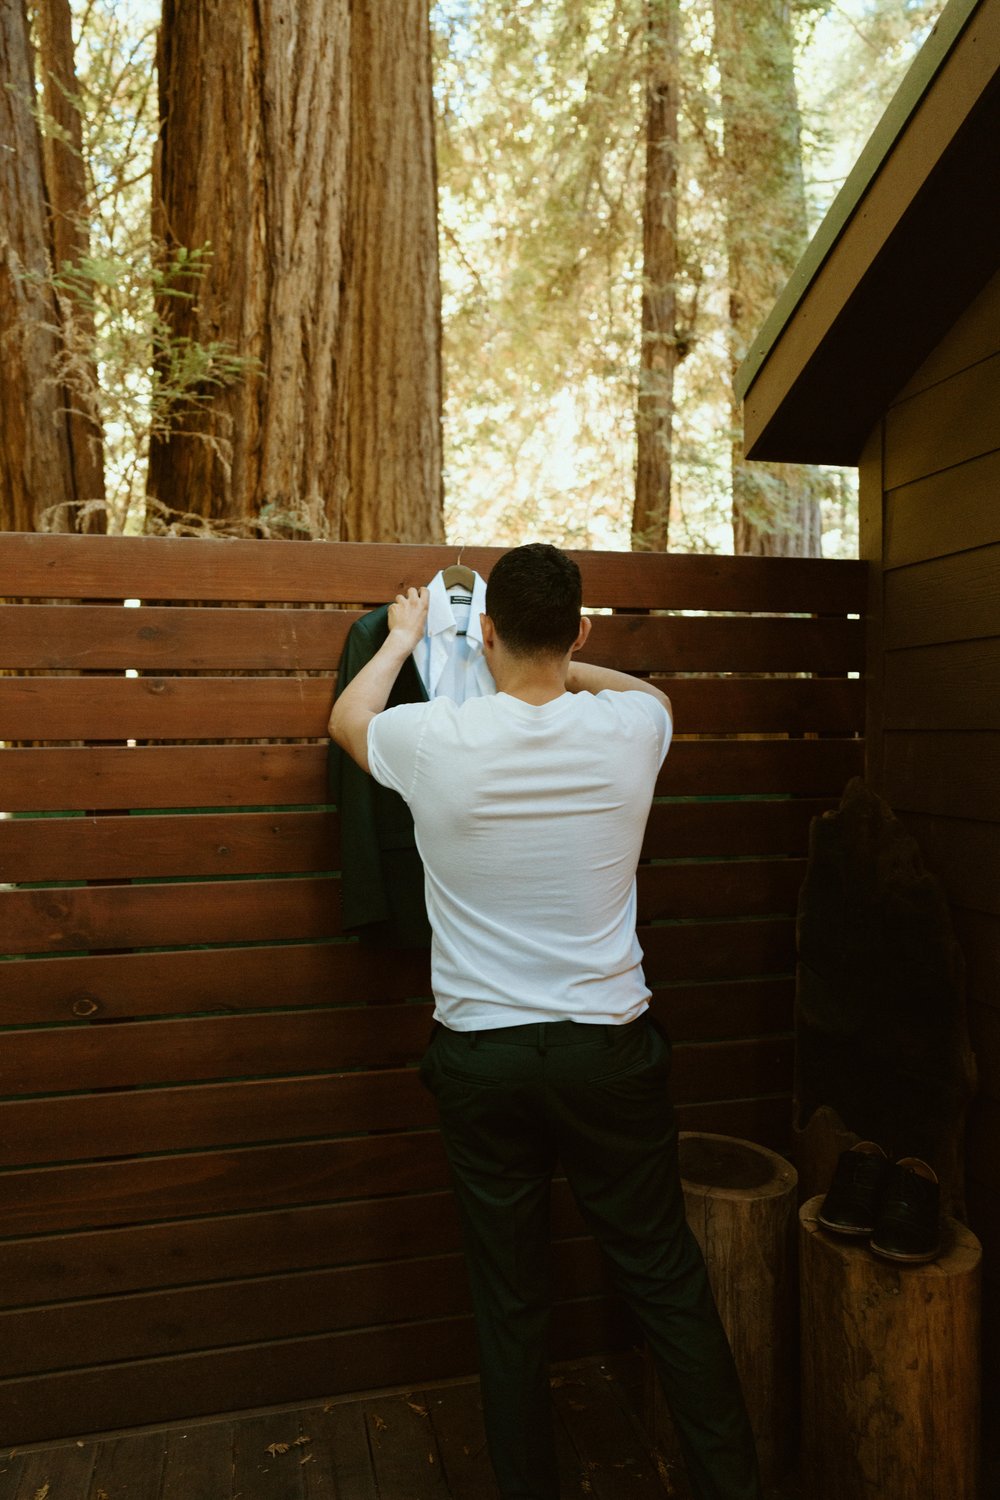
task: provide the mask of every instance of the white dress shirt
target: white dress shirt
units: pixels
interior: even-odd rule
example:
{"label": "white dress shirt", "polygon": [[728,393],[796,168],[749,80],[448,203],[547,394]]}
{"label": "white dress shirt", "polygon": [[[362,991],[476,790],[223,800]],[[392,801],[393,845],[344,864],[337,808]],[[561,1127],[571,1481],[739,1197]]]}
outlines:
{"label": "white dress shirt", "polygon": [[413,652],[413,659],[430,700],[443,696],[460,705],[468,699],[494,695],[497,688],[484,657],[480,616],[485,611],[486,585],[480,574],[475,573],[471,603],[456,602],[455,598],[468,599],[468,591],[457,585],[446,591],[443,580],[443,573],[439,571],[428,584],[429,604],[424,636]]}

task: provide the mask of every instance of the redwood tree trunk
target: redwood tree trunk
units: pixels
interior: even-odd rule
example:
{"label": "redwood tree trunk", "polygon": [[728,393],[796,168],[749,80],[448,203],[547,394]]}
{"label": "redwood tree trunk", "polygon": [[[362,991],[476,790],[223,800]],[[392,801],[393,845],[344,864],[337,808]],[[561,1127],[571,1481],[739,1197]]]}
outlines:
{"label": "redwood tree trunk", "polygon": [[[808,227],[801,163],[800,118],[795,84],[792,34],[788,0],[713,0],[716,51],[721,83],[724,152],[731,362],[733,376],[806,246]],[[732,458],[734,551],[762,555],[819,555],[820,525],[814,472],[805,466],[747,463],[743,455],[741,414],[734,395],[732,407],[734,436]]]}
{"label": "redwood tree trunk", "polygon": [[642,330],[637,417],[637,452],[636,483],[631,532],[634,550],[667,550],[671,493],[674,380],[676,364],[677,194],[679,18],[677,0],[647,0],[646,166],[643,217],[643,269]]}
{"label": "redwood tree trunk", "polygon": [[[40,0],[37,9],[45,116],[55,123],[56,130],[47,130],[43,138],[43,157],[49,209],[52,256],[57,270],[78,263],[89,254],[88,199],[69,0]],[[91,308],[70,286],[59,298],[67,376],[63,389],[69,428],[74,491],[78,500],[105,500],[102,429],[97,400],[98,382],[94,353],[94,322]],[[106,529],[106,513],[96,510],[81,521],[81,529],[99,533]]]}
{"label": "redwood tree trunk", "polygon": [[439,319],[428,15],[422,0],[256,0],[164,0],[160,37],[161,144],[154,167],[154,228],[171,247],[212,245],[206,271],[189,279],[190,301],[163,297],[159,309],[177,337],[225,343],[254,365],[195,413],[178,409],[172,431],[151,446],[149,493],[170,509],[216,519],[301,517],[335,537],[433,541],[441,535]]}
{"label": "redwood tree trunk", "polygon": [[23,0],[0,0],[0,197],[0,414],[0,524],[4,529],[34,530],[47,507],[60,506],[55,519],[60,528],[72,526],[75,491],[70,433],[61,390],[56,377],[59,352],[58,313],[50,287],[32,278],[46,277],[50,264],[41,138],[32,110],[34,93],[33,61]]}

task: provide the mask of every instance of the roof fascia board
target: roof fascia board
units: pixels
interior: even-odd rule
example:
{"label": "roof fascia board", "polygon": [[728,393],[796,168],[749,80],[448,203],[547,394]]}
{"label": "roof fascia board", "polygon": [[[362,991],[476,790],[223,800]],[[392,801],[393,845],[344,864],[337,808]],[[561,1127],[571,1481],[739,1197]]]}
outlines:
{"label": "roof fascia board", "polygon": [[983,0],[950,0],[906,74],[866,145],[750,347],[735,377],[736,398],[743,401],[782,333],[861,206],[863,199]]}

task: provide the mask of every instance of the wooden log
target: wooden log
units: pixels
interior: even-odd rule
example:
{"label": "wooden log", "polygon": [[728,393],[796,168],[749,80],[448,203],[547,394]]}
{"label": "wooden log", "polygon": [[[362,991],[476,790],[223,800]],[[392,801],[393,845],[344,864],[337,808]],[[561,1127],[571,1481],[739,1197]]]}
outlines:
{"label": "wooden log", "polygon": [[[734,1354],[755,1435],[763,1484],[773,1484],[788,1473],[795,1461],[796,1321],[795,1248],[796,1171],[784,1157],[752,1142],[712,1133],[681,1132],[679,1138],[680,1169],[688,1221],[704,1254],[712,1288]],[[651,1358],[646,1354],[646,1409],[648,1426],[668,1464],[677,1460],[678,1449],[664,1399],[656,1381]]]}
{"label": "wooden log", "polygon": [[875,1258],[864,1244],[823,1233],[815,1218],[823,1197],[815,1196],[800,1209],[803,1492],[816,1500],[979,1500],[980,1493],[979,1370],[981,1246],[970,1230],[953,1218],[945,1221],[944,1253],[932,1263],[900,1266]]}

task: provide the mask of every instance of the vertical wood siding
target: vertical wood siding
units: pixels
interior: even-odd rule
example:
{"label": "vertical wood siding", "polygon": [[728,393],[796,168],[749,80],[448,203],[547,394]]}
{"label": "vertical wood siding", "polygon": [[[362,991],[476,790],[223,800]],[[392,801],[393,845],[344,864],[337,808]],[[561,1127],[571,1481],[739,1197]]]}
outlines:
{"label": "vertical wood siding", "polygon": [[[356,614],[454,560],[444,548],[0,534],[0,785],[0,1027],[0,1445],[465,1373],[476,1363],[456,1223],[432,1108],[414,1073],[431,1017],[426,954],[364,949],[340,930],[338,812],[327,803],[325,729],[341,647]],[[770,559],[580,553],[587,607],[611,611],[595,619],[590,658],[663,679],[675,703],[677,737],[658,786],[639,877],[641,938],[656,1005],[677,1041],[674,1090],[682,1124],[782,1145],[790,1133],[794,916],[810,818],[834,803],[862,761],[864,564]],[[557,1352],[565,1356],[613,1347],[623,1332],[597,1257],[563,1183],[556,1186]],[[497,552],[471,550],[465,559],[486,575]]]}

